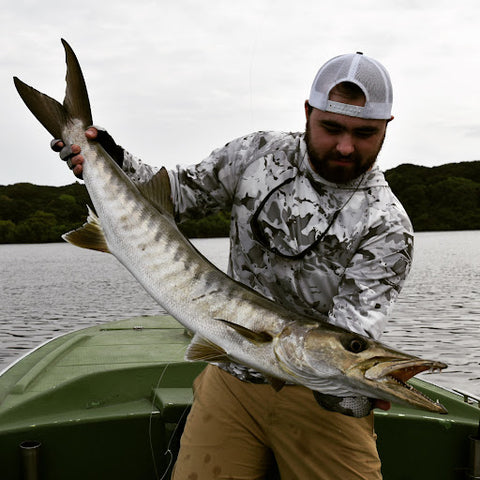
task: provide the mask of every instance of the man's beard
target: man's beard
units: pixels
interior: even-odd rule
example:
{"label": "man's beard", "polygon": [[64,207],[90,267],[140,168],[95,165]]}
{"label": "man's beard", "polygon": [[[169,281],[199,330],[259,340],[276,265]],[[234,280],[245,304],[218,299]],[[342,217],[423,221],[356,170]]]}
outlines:
{"label": "man's beard", "polygon": [[[372,168],[383,145],[385,134],[384,134],[377,152],[372,156],[364,158],[355,151],[351,155],[345,156],[336,151],[331,151],[323,155],[318,154],[311,146],[310,137],[310,129],[309,120],[306,122],[305,141],[307,146],[307,150],[311,164],[315,171],[326,180],[340,184],[347,183],[357,178]],[[348,166],[343,166],[332,162],[344,160],[352,163]]]}

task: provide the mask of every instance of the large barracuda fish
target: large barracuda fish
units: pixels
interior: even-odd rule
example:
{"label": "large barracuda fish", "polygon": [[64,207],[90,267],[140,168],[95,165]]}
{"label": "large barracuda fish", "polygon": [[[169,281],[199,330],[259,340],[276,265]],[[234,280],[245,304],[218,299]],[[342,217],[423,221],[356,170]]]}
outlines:
{"label": "large barracuda fish", "polygon": [[447,413],[443,406],[429,399],[405,382],[421,371],[446,368],[444,363],[426,360],[396,351],[368,338],[288,310],[228,277],[203,257],[179,231],[174,221],[167,173],[163,168],[146,184],[133,183],[98,143],[87,141],[84,131],[93,123],[85,82],[78,62],[70,46],[62,39],[66,54],[67,71],[65,100],[62,104],[14,78],[16,88],[29,109],[54,138],[62,138],[66,144],[79,144],[84,157],[83,178],[98,216],[91,213],[83,228],[66,235],[67,240],[80,246],[110,252],[124,265],[159,304],[195,335],[185,355],[188,360],[213,362],[234,361],[264,373],[277,390],[286,382],[302,385],[322,394],[344,397],[362,396],[409,404],[432,412]]}

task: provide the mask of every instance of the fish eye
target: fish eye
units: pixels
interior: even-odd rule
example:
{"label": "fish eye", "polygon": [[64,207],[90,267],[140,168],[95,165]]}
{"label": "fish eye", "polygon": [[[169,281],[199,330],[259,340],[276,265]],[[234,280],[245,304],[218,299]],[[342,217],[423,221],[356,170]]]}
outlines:
{"label": "fish eye", "polygon": [[366,349],[368,345],[366,341],[360,337],[356,336],[344,336],[341,340],[342,344],[346,350],[356,354],[360,353]]}

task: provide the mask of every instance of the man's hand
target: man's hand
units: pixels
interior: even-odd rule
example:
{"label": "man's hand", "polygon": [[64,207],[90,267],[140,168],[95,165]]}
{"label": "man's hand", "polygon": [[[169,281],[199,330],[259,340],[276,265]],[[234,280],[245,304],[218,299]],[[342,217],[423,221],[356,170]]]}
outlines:
{"label": "man's hand", "polygon": [[[68,167],[72,170],[75,176],[81,179],[83,174],[83,166],[84,158],[81,154],[81,148],[78,144],[67,145],[60,139],[55,139],[51,141],[51,148],[55,151],[60,153],[60,158],[67,163]],[[98,130],[94,127],[89,127],[85,132],[86,138],[90,140],[96,140],[98,135]]]}
{"label": "man's hand", "polygon": [[[83,168],[84,158],[81,152],[80,146],[76,144],[66,145],[62,139],[55,139],[51,141],[51,148],[60,154],[60,158],[67,163],[68,167],[72,170],[75,176],[81,179],[83,175]],[[91,141],[98,141],[105,150],[115,161],[121,167],[123,163],[123,157],[124,151],[122,147],[116,144],[112,137],[108,133],[107,131],[99,127],[91,126],[85,130],[85,137]]]}

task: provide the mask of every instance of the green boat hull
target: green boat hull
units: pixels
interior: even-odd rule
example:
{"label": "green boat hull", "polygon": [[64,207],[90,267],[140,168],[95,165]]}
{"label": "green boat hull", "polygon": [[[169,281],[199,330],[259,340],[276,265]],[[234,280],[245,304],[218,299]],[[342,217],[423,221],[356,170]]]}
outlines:
{"label": "green boat hull", "polygon": [[[55,339],[38,348],[6,370],[0,377],[0,479],[41,478],[51,480],[101,479],[106,480],[140,479],[145,480],[167,479],[169,470],[174,461],[184,421],[192,400],[191,384],[205,364],[183,362],[183,356],[190,339],[181,326],[171,317],[159,316],[124,320],[82,330]],[[477,434],[480,412],[479,406],[464,402],[461,396],[420,380],[411,380],[415,387],[444,404],[449,411],[449,415],[438,415],[395,405],[389,412],[376,412],[376,428],[384,478],[388,480],[452,480],[469,478],[470,458],[470,436]],[[26,442],[30,449],[19,448]]]}

